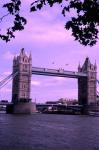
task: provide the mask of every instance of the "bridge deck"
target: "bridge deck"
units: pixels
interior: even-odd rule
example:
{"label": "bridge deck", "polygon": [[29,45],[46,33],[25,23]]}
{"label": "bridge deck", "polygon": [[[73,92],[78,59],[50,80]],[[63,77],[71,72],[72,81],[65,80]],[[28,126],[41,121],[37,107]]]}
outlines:
{"label": "bridge deck", "polygon": [[55,69],[42,68],[36,67],[32,67],[32,74],[40,75],[51,76],[65,77],[72,78],[86,77],[87,77],[87,74],[85,73],[76,72],[72,71],[67,71],[63,69],[57,69],[59,70]]}

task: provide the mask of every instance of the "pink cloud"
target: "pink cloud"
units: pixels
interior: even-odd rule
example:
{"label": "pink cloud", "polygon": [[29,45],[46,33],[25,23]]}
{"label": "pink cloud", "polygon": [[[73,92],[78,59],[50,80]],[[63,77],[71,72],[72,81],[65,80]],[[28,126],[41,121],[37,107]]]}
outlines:
{"label": "pink cloud", "polygon": [[12,60],[14,58],[14,54],[10,51],[7,51],[3,56],[4,59],[8,60]]}
{"label": "pink cloud", "polygon": [[41,84],[41,82],[39,81],[33,81],[32,79],[31,84],[33,86],[40,86]]}

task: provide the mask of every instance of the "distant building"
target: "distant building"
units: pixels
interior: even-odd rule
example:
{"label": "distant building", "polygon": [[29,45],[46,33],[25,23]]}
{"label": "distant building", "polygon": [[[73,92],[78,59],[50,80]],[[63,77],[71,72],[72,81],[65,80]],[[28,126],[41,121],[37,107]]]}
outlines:
{"label": "distant building", "polygon": [[69,105],[74,105],[78,104],[78,101],[75,99],[68,99],[62,98],[56,101],[47,101],[46,104],[59,104],[62,105],[60,104]]}
{"label": "distant building", "polygon": [[47,101],[46,104],[58,104],[58,101]]}

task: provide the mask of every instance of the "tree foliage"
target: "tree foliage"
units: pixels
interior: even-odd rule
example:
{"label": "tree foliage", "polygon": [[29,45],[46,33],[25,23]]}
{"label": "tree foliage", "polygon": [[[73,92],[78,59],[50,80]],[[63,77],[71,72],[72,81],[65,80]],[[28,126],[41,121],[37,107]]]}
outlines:
{"label": "tree foliage", "polygon": [[13,20],[14,25],[11,27],[7,28],[7,31],[5,35],[4,34],[0,34],[0,37],[1,39],[6,41],[6,42],[10,41],[10,39],[15,37],[14,34],[15,31],[19,30],[19,31],[24,29],[24,25],[25,25],[27,21],[26,20],[23,16],[22,18],[20,14],[21,1],[19,0],[11,0],[11,2],[9,3],[4,4],[3,7],[4,8],[6,8],[8,12],[8,13],[0,18],[1,23],[3,19],[3,18],[9,15],[15,16],[14,17],[14,22]]}
{"label": "tree foliage", "polygon": [[[72,34],[75,38],[75,40],[77,40],[82,44],[86,46],[87,45],[93,46],[97,42],[99,29],[99,0],[37,0],[33,2],[30,7],[30,12],[32,12],[40,10],[44,5],[48,5],[51,7],[57,3],[61,6],[61,12],[64,17],[68,16],[67,15],[67,11],[69,14],[73,10],[75,11],[74,15],[70,17],[70,20],[66,21],[65,27],[68,31],[70,29],[72,30]],[[1,35],[0,33],[0,38],[5,41],[8,42],[11,38],[15,37],[14,34],[15,31],[19,30],[19,31],[24,29],[24,27],[27,21],[26,20],[24,17],[20,16],[21,0],[9,0],[12,2],[3,5],[4,8],[6,8],[9,14],[14,16],[14,25],[11,27],[7,29],[7,31],[6,35]],[[4,16],[0,19],[2,20]]]}

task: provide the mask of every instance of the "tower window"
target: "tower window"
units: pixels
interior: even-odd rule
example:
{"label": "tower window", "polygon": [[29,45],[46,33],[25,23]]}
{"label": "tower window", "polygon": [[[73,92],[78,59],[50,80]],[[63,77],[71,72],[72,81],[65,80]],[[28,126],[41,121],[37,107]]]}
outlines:
{"label": "tower window", "polygon": [[27,65],[25,65],[25,69],[27,69]]}

